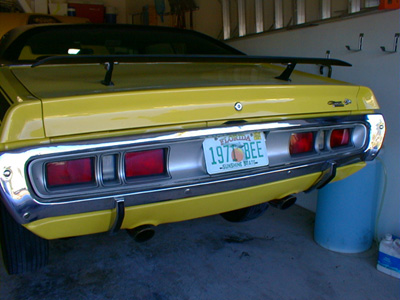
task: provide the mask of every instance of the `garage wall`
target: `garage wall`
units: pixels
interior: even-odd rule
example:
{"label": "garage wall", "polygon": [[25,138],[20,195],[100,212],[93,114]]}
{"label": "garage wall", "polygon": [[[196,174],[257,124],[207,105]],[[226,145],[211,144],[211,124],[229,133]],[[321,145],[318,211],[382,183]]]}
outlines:
{"label": "garage wall", "polygon": [[222,31],[222,14],[221,5],[219,1],[202,0],[196,0],[196,4],[197,4],[200,10],[195,11],[193,16],[194,22],[194,28],[195,30],[206,34],[215,38],[217,38],[221,35]]}
{"label": "garage wall", "polygon": [[[371,87],[376,95],[381,107],[380,112],[384,114],[387,124],[387,134],[383,150],[380,155],[388,175],[386,179],[387,185],[386,193],[383,201],[382,212],[379,219],[378,230],[379,235],[389,232],[400,236],[400,105],[400,53],[386,54],[380,50],[380,46],[385,46],[389,49],[393,49],[394,34],[400,31],[400,10],[379,12],[371,15],[357,17],[301,29],[275,32],[267,34],[261,34],[228,41],[226,42],[248,54],[261,55],[324,57],[327,50],[331,50],[331,57],[345,60],[353,64],[353,68],[333,68],[333,78]],[[359,52],[349,52],[344,45],[349,45],[353,48],[357,48],[359,33],[364,33],[364,41],[363,50]],[[315,208],[315,196],[302,202],[309,207]],[[318,67],[310,66],[302,69],[318,74]],[[385,180],[385,176],[381,172],[380,176]]]}
{"label": "garage wall", "polygon": [[[195,2],[199,8],[199,9],[193,12],[193,21],[195,30],[216,38],[221,34],[222,28],[222,11],[220,2],[216,0],[196,0]],[[154,0],[136,0],[134,1],[126,1],[126,11],[120,10],[117,21],[120,23],[131,23],[132,19],[132,14],[137,14],[142,12],[143,5],[154,5]],[[164,22],[158,17],[158,26],[171,26],[171,20],[169,15],[164,17]],[[170,13],[169,1],[165,0],[165,12]],[[186,15],[186,22],[189,29],[189,12]],[[109,2],[112,7],[113,0],[107,0],[104,2]],[[140,20],[139,16],[136,16],[135,19],[138,23]],[[119,0],[120,2],[124,2],[126,0]]]}

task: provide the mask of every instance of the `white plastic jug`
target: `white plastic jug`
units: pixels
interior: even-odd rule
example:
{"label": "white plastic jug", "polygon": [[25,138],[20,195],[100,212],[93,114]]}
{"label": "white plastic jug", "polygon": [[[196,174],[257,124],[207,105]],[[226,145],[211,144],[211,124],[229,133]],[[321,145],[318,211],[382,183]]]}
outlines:
{"label": "white plastic jug", "polygon": [[377,267],[378,270],[394,277],[400,278],[400,239],[393,240],[393,236],[390,234],[386,234],[384,238],[381,241],[379,247],[379,253]]}

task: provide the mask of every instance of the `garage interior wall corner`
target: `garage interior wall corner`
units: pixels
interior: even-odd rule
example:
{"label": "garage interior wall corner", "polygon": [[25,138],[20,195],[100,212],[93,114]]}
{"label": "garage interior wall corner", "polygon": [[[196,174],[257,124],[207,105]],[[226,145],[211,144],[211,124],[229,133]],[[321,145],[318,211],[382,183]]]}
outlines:
{"label": "garage interior wall corner", "polygon": [[[387,176],[382,171],[379,179],[377,177],[377,183],[386,181],[386,187],[384,199],[378,199],[378,213],[380,212],[377,228],[378,236],[382,237],[386,233],[390,233],[400,236],[400,186],[399,182],[400,174],[400,87],[399,83],[400,65],[400,53],[386,53],[381,50],[381,46],[392,49],[395,34],[399,32],[400,24],[400,10],[392,10],[318,25],[302,29],[281,31],[273,33],[262,34],[226,41],[232,46],[248,54],[255,55],[324,57],[329,49],[332,58],[345,60],[352,64],[353,68],[334,68],[332,78],[370,87],[374,92],[381,107],[380,111],[384,116],[388,127],[383,150],[380,154],[380,159],[387,171]],[[364,42],[362,51],[354,52],[346,49],[346,44],[356,48],[359,34],[364,33]],[[308,203],[317,200],[314,196],[311,200],[299,201],[309,208],[316,207],[315,203]],[[319,68],[314,66],[306,66],[303,70],[317,74],[319,73]]]}

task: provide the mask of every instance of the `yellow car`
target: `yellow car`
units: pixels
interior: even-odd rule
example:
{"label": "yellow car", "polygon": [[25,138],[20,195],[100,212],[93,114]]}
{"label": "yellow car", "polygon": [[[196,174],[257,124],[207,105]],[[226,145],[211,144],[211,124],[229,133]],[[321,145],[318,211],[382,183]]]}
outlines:
{"label": "yellow car", "polygon": [[6,33],[10,30],[14,28],[26,25],[35,24],[62,23],[69,23],[74,24],[89,23],[89,20],[86,18],[66,16],[51,15],[34,13],[16,13],[0,12],[0,38]]}
{"label": "yellow car", "polygon": [[380,150],[385,135],[385,122],[381,115],[373,112],[379,108],[371,89],[293,70],[297,64],[314,64],[330,67],[349,67],[349,63],[333,59],[248,56],[220,42],[199,33],[163,27],[146,27],[127,25],[30,25],[18,28],[5,35],[0,45],[0,76],[1,142],[0,146],[1,244],[5,266],[10,274],[35,270],[47,264],[48,240],[126,229],[140,242],[151,238],[157,225],[219,214],[229,221],[240,222],[258,217],[270,204],[285,209],[295,202],[297,193],[320,188],[333,180],[339,180],[361,169],[366,161],[374,159]]}

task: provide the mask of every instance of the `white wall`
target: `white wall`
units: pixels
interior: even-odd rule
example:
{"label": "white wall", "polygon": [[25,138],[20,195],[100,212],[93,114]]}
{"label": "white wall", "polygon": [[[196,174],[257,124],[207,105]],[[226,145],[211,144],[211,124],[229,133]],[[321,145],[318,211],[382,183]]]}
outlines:
{"label": "white wall", "polygon": [[[333,67],[333,78],[357,84],[369,86],[374,92],[381,106],[380,112],[384,114],[387,124],[387,134],[383,150],[380,155],[387,170],[387,189],[378,226],[379,235],[389,232],[400,236],[400,79],[400,53],[388,54],[382,52],[379,46],[385,46],[391,50],[393,46],[394,34],[400,31],[400,17],[399,10],[381,12],[370,15],[347,19],[340,21],[322,24],[318,26],[295,30],[283,31],[267,34],[262,34],[229,41],[227,43],[249,54],[260,55],[324,57],[326,50],[331,50],[331,57],[345,60],[353,64],[352,68]],[[364,43],[362,52],[349,52],[344,45],[349,45],[353,48],[357,48],[359,33],[364,33]],[[314,66],[303,69],[317,74],[318,68]],[[312,202],[309,206],[316,207]],[[311,200],[315,202],[315,197]]]}

